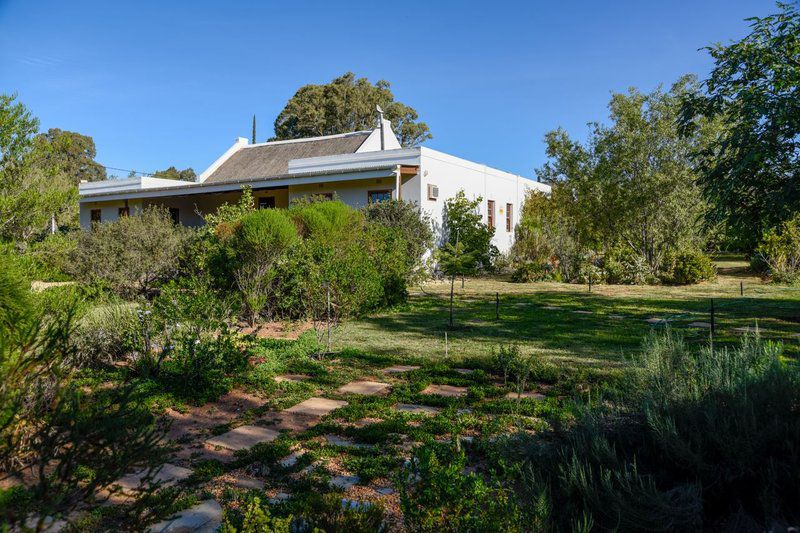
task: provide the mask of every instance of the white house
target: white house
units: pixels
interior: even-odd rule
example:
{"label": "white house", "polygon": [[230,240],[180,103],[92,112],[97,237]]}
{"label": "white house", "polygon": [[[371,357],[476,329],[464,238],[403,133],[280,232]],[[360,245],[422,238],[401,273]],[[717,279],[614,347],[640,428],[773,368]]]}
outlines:
{"label": "white house", "polygon": [[236,203],[244,186],[249,186],[259,207],[288,207],[293,199],[311,194],[333,196],[356,208],[389,198],[397,198],[416,202],[433,219],[435,232],[441,237],[444,201],[463,189],[469,198],[483,198],[480,209],[486,223],[496,228],[494,243],[501,251],[507,251],[512,243],[516,219],[528,188],[549,192],[549,186],[532,180],[424,147],[402,148],[387,121],[374,130],[294,140],[249,144],[247,139],[240,138],[193,182],[143,177],[80,184],[80,219],[82,227],[89,228],[93,222],[109,221],[139,211],[145,206],[155,204],[166,206],[176,221],[188,226],[203,225],[203,215],[214,212],[223,202]]}

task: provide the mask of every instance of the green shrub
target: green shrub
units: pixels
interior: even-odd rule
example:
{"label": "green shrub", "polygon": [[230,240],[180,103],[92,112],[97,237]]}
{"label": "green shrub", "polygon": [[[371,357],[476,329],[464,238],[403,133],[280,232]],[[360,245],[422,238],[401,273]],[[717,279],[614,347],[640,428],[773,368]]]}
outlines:
{"label": "green shrub", "polygon": [[714,279],[715,275],[715,270],[711,258],[702,252],[696,251],[685,251],[676,255],[672,261],[671,270],[662,278],[664,281],[680,285],[686,285],[693,284]]}
{"label": "green shrub", "polygon": [[519,283],[525,283],[543,281],[553,279],[552,270],[549,264],[525,263],[517,264],[511,276],[512,282]]}
{"label": "green shrub", "polygon": [[708,346],[700,348],[685,343],[681,336],[668,330],[651,336],[631,369],[625,394],[620,395],[618,403],[598,402],[596,407],[585,410],[574,427],[552,439],[531,440],[525,450],[531,473],[528,479],[528,491],[534,500],[536,495],[548,494],[553,510],[549,529],[569,529],[575,526],[570,517],[586,517],[600,530],[612,529],[620,531],[657,530],[736,529],[762,530],[799,522],[800,516],[795,502],[800,498],[800,458],[796,445],[800,431],[800,376],[796,367],[781,362],[781,346],[747,335],[735,349]]}
{"label": "green shrub", "polygon": [[483,199],[479,197],[473,200],[468,199],[462,189],[453,197],[445,200],[444,209],[444,225],[446,237],[446,243],[455,246],[458,241],[463,245],[465,254],[471,259],[467,271],[484,270],[491,270],[495,259],[499,252],[492,242],[495,232],[495,228],[489,228],[483,221],[483,217],[480,210]]}
{"label": "green shrub", "polygon": [[426,276],[422,261],[423,256],[433,247],[433,238],[432,223],[430,217],[421,210],[416,203],[399,200],[390,201],[376,202],[369,205],[364,209],[366,220],[372,224],[392,230],[397,236],[397,240],[401,240],[405,246],[405,252],[403,256],[406,279],[410,282],[419,281]]}
{"label": "green shrub", "polygon": [[800,281],[800,212],[792,218],[784,222],[780,227],[771,229],[764,233],[762,240],[756,251],[756,255],[767,265],[769,275],[773,281],[781,283],[796,284]]}
{"label": "green shrub", "polygon": [[274,517],[270,515],[269,506],[263,506],[259,497],[253,497],[247,504],[244,514],[241,519],[241,525],[237,527],[233,526],[233,521],[227,511],[225,517],[225,521],[219,533],[288,533],[292,531],[291,526],[293,519],[291,515],[285,518]]}
{"label": "green shrub", "polygon": [[76,276],[83,283],[100,284],[122,295],[151,294],[157,283],[169,280],[176,275],[182,249],[188,241],[190,230],[173,222],[166,208],[152,206],[144,209],[140,215],[119,218],[115,221],[97,224],[89,231],[82,232],[74,257]]}
{"label": "green shrub", "polygon": [[73,364],[77,367],[96,367],[120,360],[130,353],[132,349],[131,342],[132,331],[139,325],[135,306],[131,304],[110,304],[91,309],[79,321],[70,339],[74,349]]}
{"label": "green shrub", "polygon": [[616,248],[607,253],[603,260],[603,265],[606,282],[613,284],[620,284],[641,285],[653,283],[657,281],[646,259],[627,248]]}
{"label": "green shrub", "polygon": [[418,448],[408,470],[400,480],[400,501],[406,527],[411,531],[523,531],[523,525],[520,510],[510,492],[498,486],[489,485],[479,476],[473,473],[465,473],[466,459],[463,452],[454,450],[450,447],[436,444]]}
{"label": "green shrub", "polygon": [[48,235],[42,240],[33,244],[28,252],[38,267],[37,279],[44,281],[67,281],[74,272],[75,266],[72,260],[78,244],[79,232],[59,233]]}

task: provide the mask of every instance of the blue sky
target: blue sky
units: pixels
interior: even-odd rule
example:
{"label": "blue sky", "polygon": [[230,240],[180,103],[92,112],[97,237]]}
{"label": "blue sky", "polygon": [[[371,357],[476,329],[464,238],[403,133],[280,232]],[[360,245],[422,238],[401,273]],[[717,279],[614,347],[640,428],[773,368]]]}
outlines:
{"label": "blue sky", "polygon": [[133,2],[0,0],[0,92],[15,92],[40,120],[42,129],[56,127],[92,135],[97,145],[99,161],[104,165],[150,172],[172,165],[203,170],[239,136],[249,137],[252,114],[258,115],[259,141],[271,136],[273,119],[301,84],[325,82],[349,70],[373,80],[387,79],[397,99],[416,108],[435,136],[427,146],[527,176],[546,160],[542,135],[559,126],[582,139],[588,122],[605,120],[609,93],[635,86],[649,91],[661,83],[669,84],[684,73],[706,74],[712,65],[706,53],[697,49],[714,42],[726,42],[748,33],[744,18],[776,12],[774,2],[743,0],[674,1],[460,2],[345,2],[139,1]]}

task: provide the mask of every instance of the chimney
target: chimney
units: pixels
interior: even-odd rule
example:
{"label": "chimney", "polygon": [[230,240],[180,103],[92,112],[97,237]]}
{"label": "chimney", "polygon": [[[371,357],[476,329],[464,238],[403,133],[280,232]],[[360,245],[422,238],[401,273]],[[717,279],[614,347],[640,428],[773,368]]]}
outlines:
{"label": "chimney", "polygon": [[379,117],[380,136],[381,144],[381,151],[385,150],[385,141],[384,118],[384,113],[382,109],[379,105],[376,105],[376,109],[378,113]]}

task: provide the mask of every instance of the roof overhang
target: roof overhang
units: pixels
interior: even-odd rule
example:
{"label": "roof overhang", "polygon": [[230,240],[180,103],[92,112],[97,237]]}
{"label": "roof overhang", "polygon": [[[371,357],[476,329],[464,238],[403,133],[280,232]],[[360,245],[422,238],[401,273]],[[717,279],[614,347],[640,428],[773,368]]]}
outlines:
{"label": "roof overhang", "polygon": [[190,183],[180,186],[158,187],[142,189],[130,189],[123,191],[113,189],[87,194],[81,190],[80,204],[99,201],[111,201],[197,195],[235,192],[246,186],[256,190],[297,185],[315,184],[336,181],[346,181],[382,178],[396,176],[397,167],[401,167],[401,175],[415,174],[419,166],[391,164],[347,170],[330,170],[300,173],[294,173],[266,178],[259,178],[221,183],[206,184],[202,183]]}

